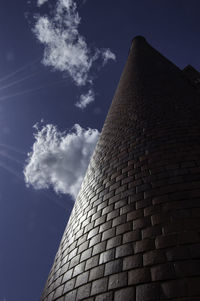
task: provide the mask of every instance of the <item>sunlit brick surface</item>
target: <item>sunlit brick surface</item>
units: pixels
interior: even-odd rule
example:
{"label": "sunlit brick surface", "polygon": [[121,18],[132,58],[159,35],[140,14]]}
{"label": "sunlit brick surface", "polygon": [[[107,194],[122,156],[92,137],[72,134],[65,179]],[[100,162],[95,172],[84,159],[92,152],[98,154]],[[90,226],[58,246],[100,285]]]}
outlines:
{"label": "sunlit brick surface", "polygon": [[153,301],[160,300],[189,301],[200,300],[200,130],[200,98],[197,85],[187,78],[185,74],[156,51],[142,37],[137,37],[133,41],[129,56],[100,137],[63,237],[43,293],[42,301],[75,301],[79,300],[96,301]]}

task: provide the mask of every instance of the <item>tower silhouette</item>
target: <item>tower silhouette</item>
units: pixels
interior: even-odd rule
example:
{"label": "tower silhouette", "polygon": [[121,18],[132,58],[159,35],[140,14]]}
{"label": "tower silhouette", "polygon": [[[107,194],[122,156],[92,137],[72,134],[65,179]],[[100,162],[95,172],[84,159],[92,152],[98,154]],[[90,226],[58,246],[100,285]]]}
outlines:
{"label": "tower silhouette", "polygon": [[91,160],[51,270],[41,300],[46,301],[75,301],[79,300],[96,301],[147,301],[166,300],[187,301],[200,300],[200,141],[200,116],[199,73],[190,66],[182,71],[148,44],[143,37],[139,36],[133,39],[129,55],[100,137]]}

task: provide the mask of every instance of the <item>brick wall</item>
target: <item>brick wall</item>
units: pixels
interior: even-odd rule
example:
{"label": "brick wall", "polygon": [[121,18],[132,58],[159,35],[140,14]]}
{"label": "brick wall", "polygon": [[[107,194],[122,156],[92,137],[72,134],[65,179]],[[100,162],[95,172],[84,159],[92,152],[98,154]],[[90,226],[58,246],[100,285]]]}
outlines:
{"label": "brick wall", "polygon": [[133,41],[128,58],[100,137],[88,169],[47,281],[41,301],[75,301],[79,300],[96,301],[146,301],[167,300],[186,301],[200,300],[200,151],[200,97],[195,86],[191,84],[180,70],[155,50],[141,37],[136,37]]}

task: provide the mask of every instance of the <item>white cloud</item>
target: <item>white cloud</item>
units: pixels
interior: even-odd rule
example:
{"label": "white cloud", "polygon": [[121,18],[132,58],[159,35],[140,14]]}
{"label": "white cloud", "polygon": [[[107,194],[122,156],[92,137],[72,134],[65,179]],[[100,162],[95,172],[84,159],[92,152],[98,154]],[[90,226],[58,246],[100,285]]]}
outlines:
{"label": "white cloud", "polygon": [[[102,49],[104,50],[96,49],[93,53],[88,46],[84,37],[79,33],[78,29],[81,19],[77,11],[77,6],[74,0],[57,0],[55,9],[51,15],[40,16],[36,18],[36,22],[33,30],[37,38],[44,46],[44,52],[43,61],[44,65],[50,66],[57,70],[68,73],[76,85],[83,86],[88,83],[92,84],[92,79],[90,72],[94,62],[99,58],[103,58],[103,64],[107,63],[108,59],[113,59],[114,55],[109,49]],[[46,0],[38,0],[42,2]]]}
{"label": "white cloud", "polygon": [[78,101],[75,105],[81,109],[83,109],[87,107],[87,105],[94,101],[95,98],[94,91],[90,89],[88,92],[89,93],[84,94],[83,93],[80,97],[79,103]]}
{"label": "white cloud", "polygon": [[48,1],[49,0],[38,0],[37,4],[38,6],[39,7],[43,5],[44,3]]}
{"label": "white cloud", "polygon": [[116,58],[116,55],[109,49],[105,49],[102,51],[103,65],[108,64],[106,63],[110,60],[114,60],[115,62]]}
{"label": "white cloud", "polygon": [[43,189],[52,187],[56,193],[70,194],[75,199],[80,187],[91,157],[99,135],[98,129],[85,129],[76,123],[70,132],[60,132],[53,124],[48,124],[40,129],[36,126],[37,133],[34,134],[35,140],[32,150],[28,155],[27,164],[24,169],[25,183],[26,181],[27,186],[32,186],[36,189]]}

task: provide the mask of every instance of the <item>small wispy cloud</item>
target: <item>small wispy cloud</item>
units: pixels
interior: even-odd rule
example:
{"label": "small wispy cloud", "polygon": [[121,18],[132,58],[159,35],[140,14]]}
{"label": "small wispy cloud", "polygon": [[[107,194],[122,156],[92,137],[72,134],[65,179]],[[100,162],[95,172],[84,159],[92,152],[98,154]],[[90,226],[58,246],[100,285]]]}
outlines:
{"label": "small wispy cloud", "polygon": [[[98,59],[100,64],[104,66],[109,60],[115,60],[115,54],[109,49],[97,49],[99,48],[92,49],[89,47],[84,36],[79,33],[79,26],[81,22],[81,19],[77,10],[77,3],[73,0],[57,0],[55,3],[55,9],[49,14],[35,16],[36,20],[33,30],[39,42],[44,45],[43,64],[51,67],[62,72],[66,72],[77,86],[85,86],[86,84],[93,85],[93,77],[91,71]],[[38,0],[39,6],[47,0]]]}
{"label": "small wispy cloud", "polygon": [[102,51],[103,65],[108,64],[106,63],[110,60],[114,60],[115,62],[116,58],[116,55],[109,49],[105,49]]}
{"label": "small wispy cloud", "polygon": [[62,132],[58,131],[57,127],[51,124],[43,126],[40,130],[37,125],[35,127],[37,131],[34,135],[35,139],[32,150],[28,155],[27,163],[24,169],[24,175],[27,186],[32,186],[36,189],[44,189],[52,187],[56,193],[70,194],[74,200],[80,188],[80,187],[91,157],[99,135],[98,129],[85,129],[77,124],[68,132]]}
{"label": "small wispy cloud", "polygon": [[88,105],[89,104],[92,102],[94,102],[95,98],[95,96],[94,91],[90,89],[86,94],[82,94],[80,97],[80,100],[74,105],[81,109],[85,109]]}
{"label": "small wispy cloud", "polygon": [[49,0],[38,0],[37,3],[38,8],[39,7],[43,5],[44,3],[48,1]]}

